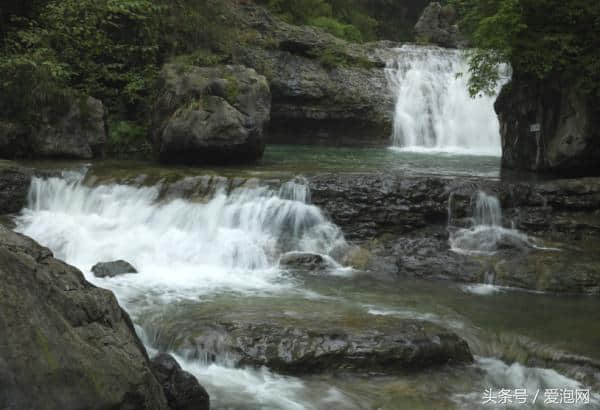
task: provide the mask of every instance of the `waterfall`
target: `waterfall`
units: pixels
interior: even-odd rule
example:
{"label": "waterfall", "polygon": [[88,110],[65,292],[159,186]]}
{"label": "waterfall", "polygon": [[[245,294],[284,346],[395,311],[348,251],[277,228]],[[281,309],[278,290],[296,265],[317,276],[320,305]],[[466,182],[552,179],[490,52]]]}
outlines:
{"label": "waterfall", "polygon": [[140,274],[114,279],[109,283],[129,282],[129,289],[160,291],[166,297],[195,296],[223,289],[238,291],[269,291],[286,285],[277,266],[281,254],[291,251],[315,252],[327,255],[340,249],[346,243],[340,229],[325,218],[318,207],[307,203],[310,193],[307,182],[298,178],[285,184],[278,190],[265,187],[237,189],[228,195],[220,190],[206,204],[179,199],[160,202],[158,187],[137,187],[115,184],[90,187],[84,185],[80,178],[34,178],[30,189],[28,205],[17,221],[18,230],[52,249],[57,256],[78,267],[94,282],[103,281],[88,274],[91,266],[99,261],[125,259],[136,267]]}
{"label": "waterfall", "polygon": [[496,97],[485,96],[470,98],[467,85],[469,77],[467,60],[464,51],[439,48],[407,45],[396,50],[396,58],[389,62],[386,71],[388,83],[396,99],[393,128],[393,147],[404,150],[417,151],[438,151],[456,153],[499,156],[501,152],[499,125],[493,106]]}
{"label": "waterfall", "polygon": [[489,195],[479,190],[475,204],[474,214],[473,216],[475,225],[500,226],[502,225],[502,212],[500,202],[498,198],[492,195]]}
{"label": "waterfall", "polygon": [[[479,191],[472,197],[472,210],[471,227],[458,229],[451,232],[449,241],[452,250],[459,253],[472,254],[492,254],[501,249],[532,246],[527,235],[515,229],[502,227],[502,211],[500,202],[498,198],[481,191]],[[487,282],[491,281],[488,277]]]}

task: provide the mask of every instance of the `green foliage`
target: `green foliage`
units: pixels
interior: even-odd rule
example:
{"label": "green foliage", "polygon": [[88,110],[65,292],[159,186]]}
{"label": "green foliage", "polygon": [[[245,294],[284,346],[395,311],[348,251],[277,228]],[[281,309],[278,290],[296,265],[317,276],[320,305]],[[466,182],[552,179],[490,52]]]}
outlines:
{"label": "green foliage", "polygon": [[269,0],[268,3],[269,8],[282,17],[286,21],[293,24],[305,24],[310,19],[320,17],[332,17],[332,10],[331,5],[324,0]]}
{"label": "green foliage", "polygon": [[328,69],[332,69],[340,67],[356,66],[366,68],[373,68],[373,63],[365,58],[352,56],[346,53],[342,47],[336,46],[330,46],[323,49],[315,49],[310,52],[311,57],[316,58],[322,66]]}
{"label": "green foliage", "polygon": [[[73,83],[78,89],[122,110],[142,104],[147,96],[145,93],[153,77],[158,55],[156,15],[159,9],[151,0],[63,0],[47,4],[40,16],[40,23],[46,31],[43,41],[55,50],[58,59],[68,65],[73,74]],[[118,107],[120,102],[126,107]]]}
{"label": "green foliage", "polygon": [[321,28],[337,37],[354,42],[361,42],[375,39],[376,35],[377,21],[365,13],[362,9],[359,2],[355,0],[269,0],[267,3],[269,8],[285,21],[294,24],[305,24]]}
{"label": "green foliage", "polygon": [[470,58],[470,70],[472,74],[470,85],[471,93],[489,92],[494,89],[498,79],[498,63],[510,63],[516,75],[523,75],[541,79],[555,77],[569,80],[584,92],[600,95],[600,6],[600,2],[584,0],[453,0],[461,18],[461,30],[470,37],[475,47]]}
{"label": "green foliage", "polygon": [[192,53],[178,56],[172,58],[170,61],[178,66],[210,66],[225,62],[227,58],[221,54],[217,54],[207,49],[201,48]]}
{"label": "green foliage", "polygon": [[235,77],[231,76],[226,78],[226,100],[231,104],[233,104],[236,100],[239,94],[239,86],[238,82]]}
{"label": "green foliage", "polygon": [[109,124],[108,143],[108,150],[114,152],[121,152],[144,145],[146,141],[148,132],[146,128],[134,122],[121,120],[112,122]]}
{"label": "green foliage", "polygon": [[323,29],[337,37],[345,39],[349,41],[358,42],[362,42],[362,35],[360,31],[354,26],[350,24],[346,24],[342,23],[335,19],[328,17],[321,16],[308,20],[308,23],[313,26]]}
{"label": "green foliage", "polygon": [[158,42],[162,58],[166,59],[171,56],[194,53],[200,48],[220,55],[229,53],[233,47],[238,33],[236,29],[227,23],[225,16],[226,4],[220,0],[154,0],[160,7],[160,12],[158,16],[159,30],[159,37]]}
{"label": "green foliage", "polygon": [[26,124],[35,124],[40,118],[41,110],[45,110],[52,114],[59,115],[67,110],[68,102],[71,91],[65,86],[71,75],[68,67],[64,64],[58,62],[52,50],[44,48],[25,50],[18,54],[0,55],[0,116],[20,121]]}
{"label": "green foliage", "polygon": [[25,122],[34,122],[39,109],[55,106],[73,93],[89,95],[102,100],[113,118],[138,120],[147,116],[153,97],[152,93],[158,72],[163,63],[177,55],[183,55],[186,63],[210,65],[226,61],[237,31],[223,21],[224,3],[218,0],[7,0],[0,9],[0,116],[18,118]]}

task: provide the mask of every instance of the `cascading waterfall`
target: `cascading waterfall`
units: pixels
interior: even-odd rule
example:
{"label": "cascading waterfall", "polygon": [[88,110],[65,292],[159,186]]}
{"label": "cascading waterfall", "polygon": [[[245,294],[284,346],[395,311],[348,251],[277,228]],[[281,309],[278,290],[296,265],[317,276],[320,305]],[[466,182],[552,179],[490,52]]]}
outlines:
{"label": "cascading waterfall", "polygon": [[[396,58],[388,63],[386,74],[389,85],[396,99],[393,128],[393,148],[412,151],[437,151],[455,153],[499,156],[501,152],[499,125],[493,106],[496,97],[485,96],[470,98],[467,85],[469,77],[467,60],[464,51],[422,46],[406,45],[396,50]],[[508,70],[503,68],[504,77],[508,79]]]}
{"label": "cascading waterfall", "polygon": [[[157,187],[135,187],[115,184],[90,187],[84,185],[82,173],[72,173],[62,178],[34,179],[31,184],[28,206],[17,220],[18,230],[50,247],[57,256],[80,268],[90,281],[114,291],[119,300],[138,323],[136,330],[152,353],[152,332],[172,324],[163,320],[167,308],[184,309],[196,304],[218,304],[212,312],[227,310],[230,305],[219,305],[217,297],[261,296],[268,300],[276,291],[287,303],[292,291],[306,304],[305,293],[278,269],[277,262],[281,254],[290,251],[308,251],[332,254],[346,243],[340,230],[326,219],[317,207],[309,204],[310,191],[305,180],[297,178],[276,189],[263,187],[236,190],[229,194],[218,192],[207,203],[196,203],[181,199],[161,201]],[[259,369],[238,367],[225,361],[201,360],[185,356],[185,348],[174,355],[184,368],[196,376],[209,391],[216,408],[313,410],[331,407],[351,410],[372,407],[357,399],[357,386],[365,397],[374,396],[373,387],[387,382],[380,379],[367,385],[342,382],[335,384],[324,378],[308,379],[279,375],[264,367]],[[458,372],[451,399],[462,408],[481,408],[481,394],[484,388],[527,388],[532,390],[550,387],[583,388],[581,384],[548,369],[530,368],[514,363],[510,365],[493,358],[477,357],[475,373]],[[502,230],[502,212],[497,198],[480,192],[473,196],[473,227],[453,232],[450,240],[469,249],[482,238],[460,240],[478,235],[478,230]],[[457,332],[464,327],[463,318],[420,310],[424,306],[413,306],[392,306],[364,305],[371,315],[392,316],[448,324]],[[123,258],[134,264],[140,273],[105,279],[93,277],[88,270],[95,262]],[[377,391],[384,395],[400,386],[410,386],[412,375]],[[143,316],[158,316],[157,328],[142,328]],[[341,304],[337,289],[327,306],[333,309]],[[426,372],[418,382],[427,385],[437,372]],[[282,304],[285,314],[295,318],[294,306]],[[447,374],[442,373],[442,381],[435,381],[432,386],[443,384],[446,392]],[[189,320],[203,320],[203,316],[193,315]],[[242,309],[253,310],[242,300]],[[393,298],[381,300],[399,300],[394,289]],[[472,386],[465,391],[465,379]],[[233,315],[243,315],[243,311],[234,311]],[[600,401],[594,396],[594,406]]]}
{"label": "cascading waterfall", "polygon": [[478,191],[472,200],[473,215],[472,216],[472,226],[468,228],[461,228],[451,233],[449,241],[452,250],[459,253],[472,254],[492,254],[502,248],[509,248],[533,246],[530,242],[528,236],[515,229],[506,228],[502,226],[502,213],[500,201],[497,197]]}
{"label": "cascading waterfall", "polygon": [[195,203],[180,199],[167,202],[158,202],[159,190],[155,187],[135,187],[115,184],[90,187],[83,185],[81,175],[77,178],[33,179],[29,196],[29,205],[18,220],[18,230],[51,248],[57,256],[87,272],[98,261],[125,259],[134,265],[141,274],[122,277],[110,282],[128,284],[130,288],[163,289],[165,297],[193,297],[221,289],[240,291],[269,291],[285,285],[277,265],[280,254],[290,251],[318,252],[324,255],[333,252],[346,244],[341,231],[324,217],[319,208],[306,202],[310,195],[305,181],[298,179],[286,183],[277,191],[264,187],[236,190],[228,195],[219,191],[206,203]]}
{"label": "cascading waterfall", "polygon": [[[279,255],[291,251],[315,252],[326,255],[345,247],[346,243],[340,229],[325,218],[318,207],[310,204],[310,191],[306,179],[297,178],[285,183],[278,189],[263,187],[238,189],[228,194],[219,190],[207,203],[196,203],[181,199],[160,201],[158,187],[137,187],[115,184],[90,187],[83,184],[84,174],[70,172],[61,178],[33,179],[29,192],[28,205],[17,221],[17,229],[52,249],[56,256],[78,267],[91,282],[114,291],[120,302],[134,318],[158,312],[177,301],[201,303],[218,294],[264,295],[305,293],[278,267]],[[177,356],[183,367],[201,379],[203,384],[211,389],[211,398],[234,404],[236,408],[244,408],[248,402],[258,403],[260,408],[303,409],[318,408],[302,403],[305,385],[301,380],[275,374],[267,369],[237,368],[223,360],[210,364]],[[124,259],[133,264],[139,272],[108,279],[94,277],[89,270],[97,261]],[[154,349],[144,328],[135,326],[150,352]],[[221,392],[234,388],[236,392],[220,397]]]}

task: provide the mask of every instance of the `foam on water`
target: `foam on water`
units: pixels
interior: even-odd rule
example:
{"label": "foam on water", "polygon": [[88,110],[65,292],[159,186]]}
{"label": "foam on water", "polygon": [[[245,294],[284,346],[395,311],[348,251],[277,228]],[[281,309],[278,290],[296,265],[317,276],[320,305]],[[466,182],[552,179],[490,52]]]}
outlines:
{"label": "foam on water", "polygon": [[451,249],[458,253],[473,255],[489,255],[494,253],[501,248],[528,247],[535,247],[527,235],[515,229],[502,227],[502,212],[500,202],[497,197],[479,191],[472,201],[473,213],[471,227],[458,229],[452,232],[449,240]]}
{"label": "foam on water", "polygon": [[[501,147],[498,120],[493,107],[495,96],[483,96],[473,99],[468,92],[468,84],[469,75],[467,59],[464,51],[422,46],[406,45],[396,50],[396,58],[389,62],[386,71],[388,83],[396,99],[393,128],[393,146],[405,151],[435,153],[444,152],[463,154],[501,156]],[[510,75],[505,67],[500,67],[503,71],[503,83]]]}
{"label": "foam on water", "polygon": [[[318,208],[305,202],[309,197],[308,187],[297,181],[286,184],[278,191],[262,187],[235,191],[229,195],[219,192],[206,203],[194,203],[181,199],[165,202],[158,201],[158,188],[139,188],[117,184],[88,187],[81,184],[82,174],[77,178],[34,179],[30,188],[29,204],[17,221],[18,230],[52,249],[58,257],[80,268],[90,281],[115,291],[122,303],[141,298],[167,302],[174,299],[191,298],[218,291],[267,292],[289,289],[292,285],[277,267],[279,255],[289,251],[305,251],[327,254],[346,244],[341,231],[324,217]],[[140,274],[107,279],[94,278],[89,272],[94,263],[124,258],[136,267]]]}
{"label": "foam on water", "polygon": [[[544,393],[546,389],[562,389],[574,391],[587,388],[577,381],[560,374],[554,370],[534,367],[528,367],[518,363],[508,364],[498,359],[491,357],[476,357],[475,366],[483,371],[483,378],[479,384],[483,389],[479,391],[454,395],[454,399],[461,409],[473,409],[488,408],[492,409],[509,408],[563,409],[584,408],[597,408],[600,403],[600,397],[592,391],[590,395],[590,404],[579,403],[579,405],[573,404],[561,404],[545,403]],[[491,389],[496,393],[502,389],[513,391],[517,389],[525,389],[528,396],[528,404],[524,405],[515,401],[511,403],[495,405],[491,403],[482,404],[484,389]],[[538,396],[535,400],[535,406],[530,405],[537,392]]]}

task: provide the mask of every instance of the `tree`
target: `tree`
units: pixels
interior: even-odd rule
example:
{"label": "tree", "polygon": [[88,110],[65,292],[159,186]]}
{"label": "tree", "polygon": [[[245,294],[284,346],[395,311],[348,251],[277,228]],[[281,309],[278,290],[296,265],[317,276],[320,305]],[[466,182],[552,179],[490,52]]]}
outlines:
{"label": "tree", "polygon": [[475,48],[470,55],[470,70],[471,74],[470,91],[473,95],[493,92],[499,78],[498,65],[502,63],[510,63],[516,76],[528,76],[541,80],[555,77],[571,81],[580,91],[600,96],[600,21],[600,2],[585,0],[452,0],[459,13],[461,20],[461,30],[469,36]]}

